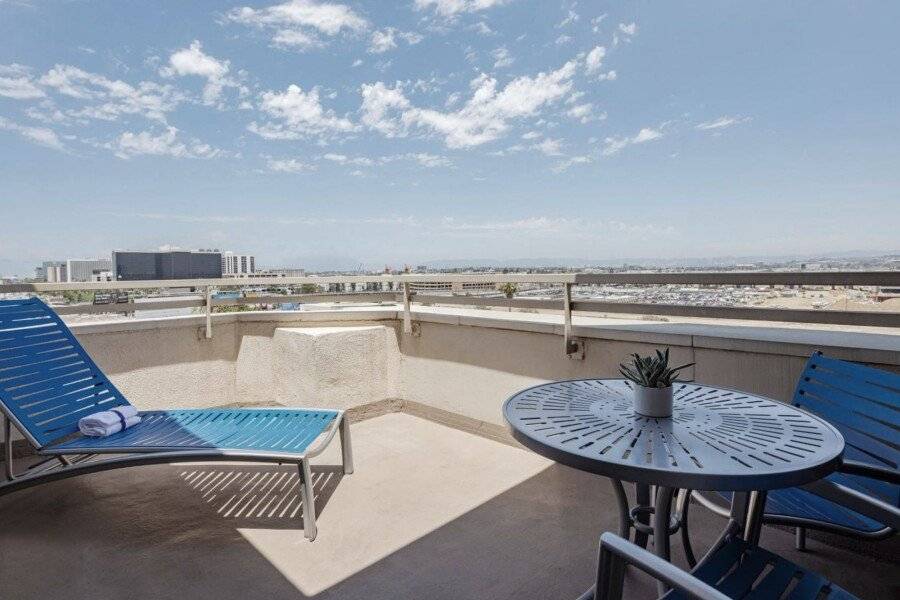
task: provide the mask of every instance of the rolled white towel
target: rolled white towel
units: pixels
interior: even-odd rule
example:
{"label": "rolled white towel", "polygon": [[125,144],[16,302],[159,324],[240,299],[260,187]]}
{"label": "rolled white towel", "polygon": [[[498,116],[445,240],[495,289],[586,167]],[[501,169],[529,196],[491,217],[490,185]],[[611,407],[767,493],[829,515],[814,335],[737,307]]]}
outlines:
{"label": "rolled white towel", "polygon": [[82,434],[95,437],[104,437],[116,433],[140,423],[141,418],[134,406],[126,405],[89,415],[80,419],[78,425]]}

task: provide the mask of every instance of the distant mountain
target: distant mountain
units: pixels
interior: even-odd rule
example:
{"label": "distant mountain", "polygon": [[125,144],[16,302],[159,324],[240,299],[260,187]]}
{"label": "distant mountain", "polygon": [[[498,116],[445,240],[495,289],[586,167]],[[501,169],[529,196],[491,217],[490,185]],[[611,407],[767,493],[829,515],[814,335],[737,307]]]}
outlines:
{"label": "distant mountain", "polygon": [[867,258],[900,258],[899,254],[859,251],[829,253],[821,255],[747,256],[731,256],[695,258],[677,258],[639,257],[612,259],[593,259],[566,257],[554,258],[524,258],[500,260],[496,259],[460,259],[436,260],[419,263],[433,270],[476,268],[492,268],[496,269],[511,268],[519,269],[531,267],[544,269],[556,267],[565,268],[592,268],[621,267],[625,265],[636,265],[661,268],[696,267],[714,268],[741,264],[764,263],[768,264],[800,261],[813,262],[833,260],[857,260]]}

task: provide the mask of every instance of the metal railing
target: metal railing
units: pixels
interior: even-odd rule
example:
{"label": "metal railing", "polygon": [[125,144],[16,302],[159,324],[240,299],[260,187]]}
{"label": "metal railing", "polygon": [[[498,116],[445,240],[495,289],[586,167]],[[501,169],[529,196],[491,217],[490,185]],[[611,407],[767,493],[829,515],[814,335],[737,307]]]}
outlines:
{"label": "metal railing", "polygon": [[[573,286],[612,285],[658,286],[662,285],[729,286],[900,287],[900,270],[894,271],[852,271],[780,272],[774,271],[645,273],[559,273],[346,275],[291,277],[272,277],[64,283],[21,283],[0,285],[0,293],[55,293],[69,291],[98,291],[188,288],[200,293],[202,297],[168,300],[136,302],[132,299],[118,304],[57,306],[60,314],[127,312],[182,308],[205,308],[206,336],[212,336],[212,314],[216,307],[239,305],[369,300],[402,303],[404,332],[412,333],[412,305],[420,304],[481,306],[528,310],[561,311],[563,318],[565,348],[568,355],[578,355],[580,342],[572,334],[572,313],[653,315],[713,319],[730,319],[861,326],[900,327],[900,312],[768,308],[620,302],[572,298]],[[559,286],[559,299],[534,299],[415,293],[414,284],[436,284],[484,284],[525,283]],[[393,289],[380,291],[271,295],[216,299],[213,291],[228,288],[326,286],[335,284],[350,285],[380,284]]]}

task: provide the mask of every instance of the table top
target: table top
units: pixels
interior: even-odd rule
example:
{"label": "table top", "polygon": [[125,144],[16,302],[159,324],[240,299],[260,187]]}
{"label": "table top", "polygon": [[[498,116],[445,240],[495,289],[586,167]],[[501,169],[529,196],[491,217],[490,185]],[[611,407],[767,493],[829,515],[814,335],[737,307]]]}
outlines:
{"label": "table top", "polygon": [[503,411],[514,437],[526,447],[561,464],[621,480],[677,488],[730,491],[767,490],[806,484],[832,473],[841,462],[845,440],[835,428],[815,415],[772,399],[735,390],[688,383],[674,383],[674,409],[672,418],[646,417],[633,412],[631,383],[621,379],[582,379],[543,384],[518,392],[506,401]]}

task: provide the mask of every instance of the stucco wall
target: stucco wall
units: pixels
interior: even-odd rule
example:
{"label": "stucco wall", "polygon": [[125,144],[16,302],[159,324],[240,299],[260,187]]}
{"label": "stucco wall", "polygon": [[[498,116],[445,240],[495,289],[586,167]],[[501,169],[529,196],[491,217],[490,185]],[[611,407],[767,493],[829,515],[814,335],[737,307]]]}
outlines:
{"label": "stucco wall", "polygon": [[[502,425],[501,404],[513,392],[544,381],[571,378],[617,376],[617,366],[633,352],[647,353],[658,347],[670,346],[674,361],[698,363],[687,375],[699,382],[737,388],[783,400],[789,399],[807,356],[818,347],[837,357],[868,362],[885,369],[900,370],[900,335],[829,332],[742,328],[716,329],[717,326],[653,325],[623,326],[619,321],[596,327],[576,322],[575,333],[585,339],[586,359],[573,361],[564,355],[560,325],[531,315],[498,317],[484,311],[463,315],[433,311],[416,313],[416,334],[403,334],[396,309],[291,313],[244,313],[215,315],[212,340],[204,338],[203,317],[135,321],[74,326],[73,331],[116,385],[139,409],[271,404],[348,407],[389,399],[407,400],[485,422]],[[320,339],[317,343],[292,343],[286,330],[310,327],[329,329],[326,343],[316,336],[300,335],[303,340]]]}
{"label": "stucco wall", "polygon": [[205,339],[201,328],[192,323],[183,326],[153,328],[130,331],[75,332],[78,338],[92,357],[128,399],[140,409],[207,407],[233,403],[236,399],[234,387],[236,323],[224,323],[218,326],[213,339]]}
{"label": "stucco wall", "polygon": [[[402,336],[401,341],[401,360],[399,397],[491,423],[502,424],[501,405],[509,395],[523,388],[546,381],[562,379],[618,376],[617,366],[633,352],[646,353],[659,346],[647,343],[592,339],[586,341],[585,360],[573,360],[566,357],[561,336],[550,333],[539,333],[448,324],[422,323],[419,337]],[[692,362],[692,348],[671,344],[672,359],[681,363]]]}

